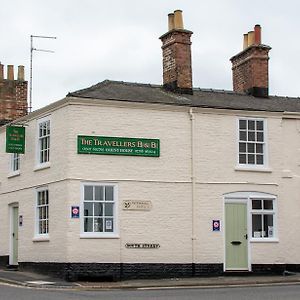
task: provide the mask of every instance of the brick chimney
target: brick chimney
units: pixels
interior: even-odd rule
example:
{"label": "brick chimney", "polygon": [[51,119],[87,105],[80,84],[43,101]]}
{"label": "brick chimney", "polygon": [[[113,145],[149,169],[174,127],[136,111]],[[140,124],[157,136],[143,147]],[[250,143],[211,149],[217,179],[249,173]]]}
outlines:
{"label": "brick chimney", "polygon": [[4,73],[4,67],[0,62],[0,126],[4,124],[12,121],[27,114],[27,87],[28,83],[24,79],[24,66],[18,66],[18,71],[17,78],[15,81],[14,72],[14,65],[7,65],[7,78],[5,78]]}
{"label": "brick chimney", "polygon": [[233,85],[233,90],[236,92],[244,92],[250,95],[257,97],[268,97],[269,93],[268,66],[268,62],[269,58],[268,54],[271,48],[268,46],[261,43],[261,25],[255,25],[254,31],[250,31],[246,34],[244,34],[244,47],[243,51],[234,56],[230,59],[232,63]]}
{"label": "brick chimney", "polygon": [[168,15],[169,31],[160,37],[162,42],[163,58],[163,87],[167,90],[174,92],[185,94],[193,94],[192,76],[191,57],[191,39],[192,32],[184,29],[183,23],[182,10],[177,10]]}

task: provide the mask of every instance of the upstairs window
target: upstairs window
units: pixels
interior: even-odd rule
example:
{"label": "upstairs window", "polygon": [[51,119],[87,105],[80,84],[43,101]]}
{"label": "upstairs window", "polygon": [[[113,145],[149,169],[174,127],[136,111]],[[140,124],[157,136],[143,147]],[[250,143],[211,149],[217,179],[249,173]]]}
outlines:
{"label": "upstairs window", "polygon": [[240,165],[257,166],[261,166],[266,165],[266,143],[265,139],[266,123],[264,119],[240,118],[238,121],[239,139],[238,143],[239,149],[239,155],[238,160]]}
{"label": "upstairs window", "polygon": [[18,153],[12,153],[11,155],[10,166],[10,170],[12,173],[17,172],[20,170],[20,154]]}
{"label": "upstairs window", "polygon": [[42,164],[46,163],[50,161],[50,120],[48,119],[42,119],[38,124],[38,164]]}

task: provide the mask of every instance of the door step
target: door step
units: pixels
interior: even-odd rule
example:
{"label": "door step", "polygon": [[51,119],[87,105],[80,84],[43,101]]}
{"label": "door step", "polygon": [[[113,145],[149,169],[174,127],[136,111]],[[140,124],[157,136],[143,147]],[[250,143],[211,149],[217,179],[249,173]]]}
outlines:
{"label": "door step", "polygon": [[253,272],[252,271],[242,270],[231,270],[229,271],[225,271],[224,274],[226,276],[249,276],[253,274]]}

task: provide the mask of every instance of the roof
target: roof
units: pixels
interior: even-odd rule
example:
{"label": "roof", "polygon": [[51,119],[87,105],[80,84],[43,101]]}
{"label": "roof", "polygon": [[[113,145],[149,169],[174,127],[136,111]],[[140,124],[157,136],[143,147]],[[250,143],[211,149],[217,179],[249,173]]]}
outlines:
{"label": "roof", "polygon": [[260,111],[283,112],[300,112],[300,98],[271,96],[268,98],[259,98],[242,93],[238,93],[230,91],[194,88],[193,95],[183,94],[179,94],[167,91],[160,85],[145,84],[106,80],[88,88],[69,93],[67,97],[91,98],[96,99],[148,103],[155,103],[171,105],[225,109]]}

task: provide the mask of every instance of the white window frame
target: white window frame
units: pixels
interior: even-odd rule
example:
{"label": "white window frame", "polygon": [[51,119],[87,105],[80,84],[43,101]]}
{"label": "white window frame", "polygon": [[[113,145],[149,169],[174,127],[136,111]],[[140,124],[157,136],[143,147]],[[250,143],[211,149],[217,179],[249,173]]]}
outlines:
{"label": "white window frame", "polygon": [[[244,117],[238,117],[237,120],[237,165],[236,169],[239,170],[253,170],[272,171],[269,169],[268,158],[268,153],[267,132],[267,121],[265,118],[257,117],[246,117],[242,116]],[[240,120],[244,120],[248,123],[248,121],[262,121],[263,123],[263,142],[255,141],[246,141],[240,140]],[[256,163],[252,164],[247,162],[245,163],[240,163],[240,143],[246,143],[246,148],[248,143],[249,144],[254,144],[255,149],[257,144],[261,144],[263,149],[262,156],[263,154],[263,164],[258,164]],[[246,151],[241,153],[248,155],[250,153]],[[260,155],[255,152],[254,151],[255,159],[256,161],[256,155]],[[247,126],[246,132],[248,135],[248,125]],[[255,132],[256,134],[257,130],[255,127],[254,134]]]}
{"label": "white window frame", "polygon": [[[48,187],[42,187],[37,189],[36,190],[35,212],[35,238],[40,239],[38,238],[48,239],[49,237],[49,212],[49,207],[50,203],[49,196],[49,191]],[[47,204],[41,205],[40,206],[38,202],[40,193],[42,193],[43,192],[47,192]],[[40,225],[39,227],[40,221],[43,221],[47,223],[47,232],[43,233],[40,232]],[[40,216],[39,212],[42,207],[46,207],[46,216],[47,217],[40,219],[39,215]]]}
{"label": "white window frame", "polygon": [[[118,229],[118,187],[116,183],[96,182],[82,182],[81,185],[81,193],[80,214],[80,237],[83,238],[119,238]],[[113,204],[114,202],[113,209],[113,232],[84,232],[84,218],[85,220],[84,211],[84,190],[85,186],[111,186],[113,187],[114,195]],[[93,214],[93,221],[95,216]],[[94,200],[90,202],[95,202]],[[86,201],[89,202],[91,201]]]}
{"label": "white window frame", "polygon": [[[45,168],[50,167],[51,146],[51,120],[50,116],[48,116],[37,120],[37,128],[36,147],[36,165],[35,170],[41,169]],[[47,123],[49,121],[50,133],[43,136],[40,136],[40,128],[41,124],[43,124]],[[44,149],[42,149],[42,139],[46,139],[47,141],[48,147]],[[43,162],[41,158],[42,152],[46,152],[47,159]]]}
{"label": "white window frame", "polygon": [[11,153],[10,155],[9,168],[9,172],[8,177],[13,177],[19,175],[20,175],[20,154],[18,153]]}
{"label": "white window frame", "polygon": [[[263,197],[255,196],[251,196],[249,200],[250,221],[251,226],[250,235],[251,236],[250,241],[272,241],[277,238],[277,202],[275,197],[271,197],[261,196]],[[256,238],[252,236],[253,227],[252,216],[254,215],[262,215],[260,216],[268,215],[272,215],[273,217],[273,236],[271,237],[266,237],[262,236]],[[271,210],[262,209],[253,209],[252,206],[252,200],[258,200],[263,202],[264,200],[268,200],[272,201],[273,207],[273,209]],[[262,216],[262,228],[263,230],[264,221]]]}

